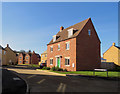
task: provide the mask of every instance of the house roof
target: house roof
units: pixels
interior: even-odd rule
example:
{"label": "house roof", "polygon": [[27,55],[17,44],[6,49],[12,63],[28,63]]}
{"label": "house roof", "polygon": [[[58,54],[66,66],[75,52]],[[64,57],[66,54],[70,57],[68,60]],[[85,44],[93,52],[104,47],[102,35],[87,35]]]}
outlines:
{"label": "house roof", "polygon": [[117,47],[120,51],[120,47],[118,46],[114,46]]}
{"label": "house roof", "polygon": [[5,50],[1,45],[0,44],[0,49]]}
{"label": "house roof", "polygon": [[[59,31],[56,35],[57,37],[58,35],[58,37],[55,42],[53,42],[53,38],[49,43],[50,44],[46,44],[48,45],[51,44],[62,41],[76,37],[77,37],[77,36],[82,30],[85,25],[88,21],[89,20],[92,18],[89,18],[81,22],[71,26],[67,28],[62,30],[61,32]],[[75,31],[73,35],[69,38],[68,37],[68,30],[71,29],[72,27]]]}

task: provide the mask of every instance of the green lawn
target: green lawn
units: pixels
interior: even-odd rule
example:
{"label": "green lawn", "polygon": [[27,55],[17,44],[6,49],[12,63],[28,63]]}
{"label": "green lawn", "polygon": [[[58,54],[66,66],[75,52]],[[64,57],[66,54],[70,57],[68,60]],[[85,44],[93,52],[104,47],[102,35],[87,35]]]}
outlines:
{"label": "green lawn", "polygon": [[[93,71],[79,71],[67,72],[53,71],[50,72],[54,72],[64,74],[75,74],[86,75],[93,76]],[[120,72],[118,72],[108,71],[108,77],[120,77]],[[107,77],[107,72],[100,72],[96,71],[95,74],[95,76],[106,77]]]}

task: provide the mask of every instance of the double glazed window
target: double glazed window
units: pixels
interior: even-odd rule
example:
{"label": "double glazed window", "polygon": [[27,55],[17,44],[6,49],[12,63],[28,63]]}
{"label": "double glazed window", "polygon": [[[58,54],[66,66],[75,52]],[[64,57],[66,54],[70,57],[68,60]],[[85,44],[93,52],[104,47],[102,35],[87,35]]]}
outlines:
{"label": "double glazed window", "polygon": [[88,33],[89,37],[91,34],[91,30],[89,28]]}
{"label": "double glazed window", "polygon": [[58,44],[58,50],[60,50],[60,44]]}
{"label": "double glazed window", "polygon": [[66,50],[69,50],[70,48],[69,43],[70,42],[66,43]]}
{"label": "double glazed window", "polygon": [[28,59],[28,57],[25,58]]}
{"label": "double glazed window", "polygon": [[54,64],[53,63],[53,59],[50,59],[50,65]]}
{"label": "double glazed window", "polygon": [[53,52],[53,46],[51,46],[50,49],[51,52]]}
{"label": "double glazed window", "polygon": [[65,65],[70,65],[70,59],[69,58],[65,58]]}

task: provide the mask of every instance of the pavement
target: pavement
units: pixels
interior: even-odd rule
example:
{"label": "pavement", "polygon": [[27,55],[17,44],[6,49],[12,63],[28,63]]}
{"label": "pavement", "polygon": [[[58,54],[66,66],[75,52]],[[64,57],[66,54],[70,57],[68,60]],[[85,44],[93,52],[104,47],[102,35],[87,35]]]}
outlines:
{"label": "pavement", "polygon": [[8,71],[7,69],[2,69],[2,94],[7,94],[5,93],[14,94],[12,93],[17,94],[25,94],[26,92],[27,86],[24,80],[19,77],[20,76],[15,75],[12,71]]}
{"label": "pavement", "polygon": [[20,77],[25,80],[29,87],[29,90],[30,94],[37,92],[43,92],[41,93],[46,92],[63,92],[61,93],[70,92],[74,92],[72,93],[79,92],[112,92],[114,93],[119,92],[120,89],[119,84],[120,83],[119,80],[112,80],[100,79],[85,77],[75,77],[65,76],[55,75],[42,71],[38,71],[30,69],[21,69],[11,68],[7,68],[8,70],[16,72],[19,76]]}

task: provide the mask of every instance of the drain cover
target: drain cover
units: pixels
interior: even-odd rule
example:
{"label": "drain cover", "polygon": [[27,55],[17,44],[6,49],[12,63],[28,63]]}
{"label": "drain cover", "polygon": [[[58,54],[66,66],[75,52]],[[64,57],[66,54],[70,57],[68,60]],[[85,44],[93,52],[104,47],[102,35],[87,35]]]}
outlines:
{"label": "drain cover", "polygon": [[16,77],[17,78],[13,78],[13,80],[22,80],[20,78]]}

